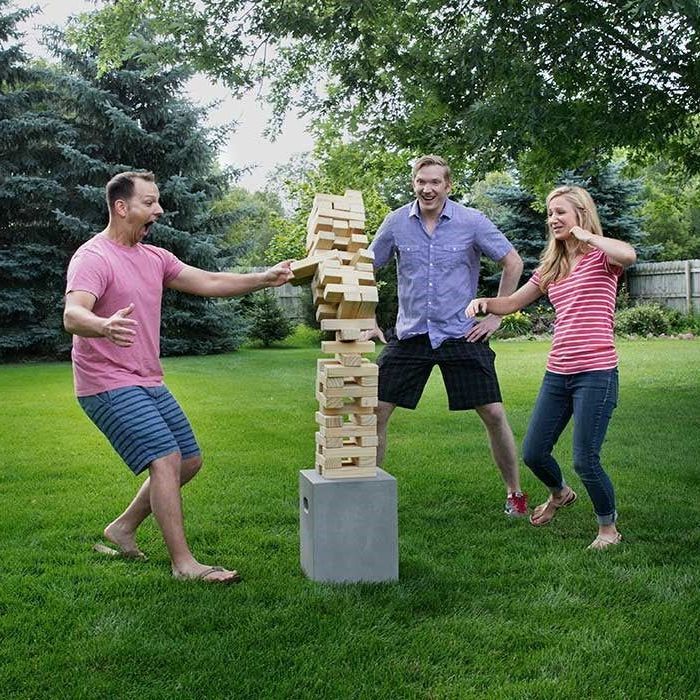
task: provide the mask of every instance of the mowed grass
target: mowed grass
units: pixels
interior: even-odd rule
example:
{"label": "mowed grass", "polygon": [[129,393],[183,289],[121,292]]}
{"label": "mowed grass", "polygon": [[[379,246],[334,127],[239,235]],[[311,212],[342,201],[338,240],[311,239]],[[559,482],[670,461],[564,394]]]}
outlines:
{"label": "mowed grass", "polygon": [[[503,490],[476,415],[447,412],[442,380],[436,370],[417,411],[395,413],[385,468],[399,480],[400,581],[396,584],[335,586],[312,583],[299,571],[298,470],[313,466],[315,349],[245,350],[231,355],[165,360],[167,383],[188,412],[204,450],[205,468],[184,491],[187,531],[193,549],[201,561],[240,568],[246,581],[234,587],[172,581],[166,551],[152,518],[141,529],[140,544],[151,555],[148,563],[107,560],[90,550],[105,524],[123,508],[139,485],[73,401],[69,364],[0,366],[2,406],[0,492],[0,696],[8,698],[700,698],[700,394],[700,343],[666,339],[621,343],[621,396],[604,448],[604,461],[617,488],[623,546],[603,553],[585,551],[596,531],[591,506],[570,466],[570,431],[564,435],[557,453],[581,499],[545,529],[502,516]],[[543,373],[548,342],[495,342],[506,406],[519,444]],[[523,467],[523,481],[534,505],[545,497],[544,488]]]}

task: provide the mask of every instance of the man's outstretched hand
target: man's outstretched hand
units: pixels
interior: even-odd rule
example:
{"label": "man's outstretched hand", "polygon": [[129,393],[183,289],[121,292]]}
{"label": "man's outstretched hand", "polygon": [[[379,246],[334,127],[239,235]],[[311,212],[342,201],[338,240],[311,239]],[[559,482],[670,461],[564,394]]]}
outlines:
{"label": "man's outstretched hand", "polygon": [[293,273],[291,269],[291,264],[292,260],[285,260],[266,270],[265,275],[266,282],[269,287],[276,287],[281,286],[289,281],[293,277]]}

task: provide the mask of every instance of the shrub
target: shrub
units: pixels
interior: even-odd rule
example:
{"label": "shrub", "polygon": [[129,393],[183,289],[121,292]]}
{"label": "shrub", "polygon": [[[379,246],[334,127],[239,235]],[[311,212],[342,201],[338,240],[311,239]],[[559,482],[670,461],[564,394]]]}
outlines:
{"label": "shrub", "polygon": [[662,335],[670,332],[677,321],[679,313],[655,303],[644,303],[637,306],[617,311],[615,318],[615,329],[618,334],[627,335]]}
{"label": "shrub", "polygon": [[502,318],[501,325],[497,332],[497,337],[502,338],[511,338],[526,335],[530,333],[532,329],[532,320],[527,312],[517,311]]}
{"label": "shrub", "polygon": [[250,296],[250,303],[248,314],[250,323],[249,338],[253,340],[259,340],[266,347],[277,341],[281,341],[291,333],[292,329],[291,323],[283,311],[280,304],[272,291],[267,289]]}

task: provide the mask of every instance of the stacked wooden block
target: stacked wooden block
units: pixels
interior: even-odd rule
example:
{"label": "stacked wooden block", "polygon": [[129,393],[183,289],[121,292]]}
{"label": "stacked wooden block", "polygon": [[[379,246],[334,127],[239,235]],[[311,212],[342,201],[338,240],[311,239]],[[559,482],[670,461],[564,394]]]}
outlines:
{"label": "stacked wooden block", "polygon": [[335,357],[318,360],[316,396],[320,406],[315,418],[319,428],[316,434],[316,470],[326,478],[350,478],[375,476],[377,440],[375,408],[377,404],[378,367],[361,355],[374,351],[374,342],[360,341],[361,332],[375,327],[374,315],[378,297],[373,268],[373,254],[367,250],[368,240],[364,232],[364,208],[360,192],[347,190],[344,196],[317,194],[308,221],[306,245],[308,258],[292,263],[295,284],[311,281],[317,318],[323,331],[335,331],[335,341],[322,341],[322,351]]}

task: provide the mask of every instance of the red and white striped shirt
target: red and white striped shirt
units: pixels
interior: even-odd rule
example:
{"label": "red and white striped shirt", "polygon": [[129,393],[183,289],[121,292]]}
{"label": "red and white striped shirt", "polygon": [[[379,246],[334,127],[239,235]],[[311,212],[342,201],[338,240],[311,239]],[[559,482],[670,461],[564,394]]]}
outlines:
{"label": "red and white striped shirt", "polygon": [[[555,320],[553,340],[547,363],[547,370],[560,374],[572,374],[586,371],[611,369],[617,366],[618,360],[614,344],[614,315],[618,277],[624,272],[622,267],[610,264],[605,253],[594,248],[581,257],[569,276],[550,285],[547,294],[555,310]],[[540,273],[538,268],[528,282],[539,287]]]}

